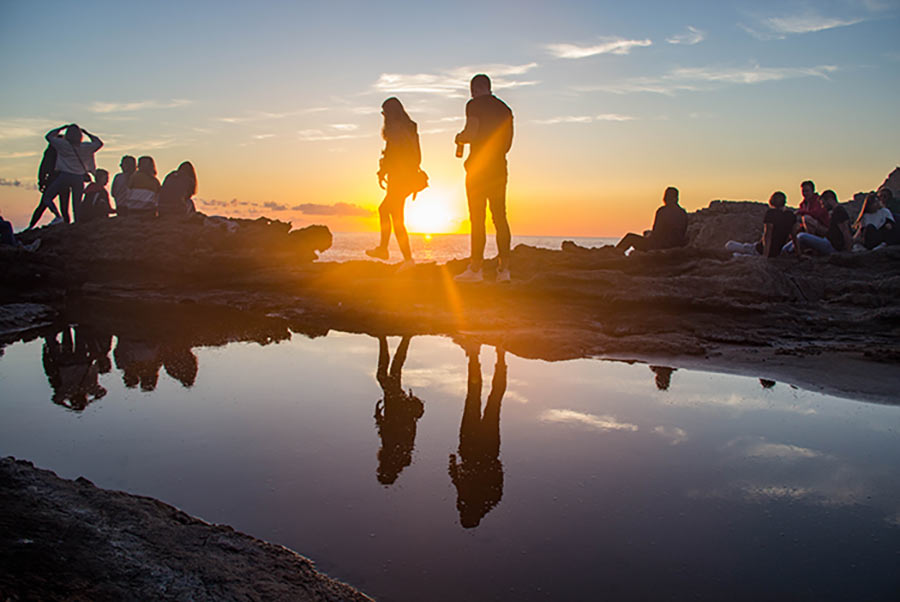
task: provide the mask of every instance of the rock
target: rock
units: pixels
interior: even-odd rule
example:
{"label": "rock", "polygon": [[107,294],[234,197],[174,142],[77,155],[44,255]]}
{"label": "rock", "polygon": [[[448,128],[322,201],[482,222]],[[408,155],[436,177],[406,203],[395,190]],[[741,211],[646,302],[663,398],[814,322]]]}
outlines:
{"label": "rock", "polygon": [[5,339],[11,336],[20,334],[26,331],[51,324],[58,313],[50,306],[34,303],[13,303],[0,306],[0,340]]}
{"label": "rock", "polygon": [[210,524],[152,498],[96,488],[88,479],[62,480],[50,471],[37,469],[31,463],[8,457],[0,461],[0,600],[240,600],[369,601],[370,597],[317,571],[313,562],[284,547],[264,542],[224,526]]}

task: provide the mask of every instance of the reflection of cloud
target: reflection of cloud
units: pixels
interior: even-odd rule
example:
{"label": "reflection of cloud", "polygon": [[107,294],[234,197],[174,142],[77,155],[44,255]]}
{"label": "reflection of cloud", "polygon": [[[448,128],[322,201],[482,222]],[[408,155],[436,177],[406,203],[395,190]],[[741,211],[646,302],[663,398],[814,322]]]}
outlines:
{"label": "reflection of cloud", "polygon": [[540,419],[547,422],[572,423],[581,424],[602,431],[620,430],[629,431],[637,431],[638,427],[633,424],[620,422],[614,417],[607,415],[599,416],[592,414],[563,409],[552,409],[544,412],[540,415]]}
{"label": "reflection of cloud", "polygon": [[536,84],[534,81],[517,81],[511,78],[525,74],[539,65],[533,62],[528,64],[516,65],[492,64],[472,66],[464,66],[433,73],[401,74],[395,73],[382,73],[373,86],[375,90],[384,93],[413,93],[442,94],[454,97],[464,96],[468,93],[470,79],[477,73],[486,73],[491,79],[493,89],[499,89]]}
{"label": "reflection of cloud", "polygon": [[822,453],[806,448],[793,445],[761,442],[749,446],[745,452],[748,457],[767,458],[778,458],[784,460],[806,459],[819,457],[823,455]]}
{"label": "reflection of cloud", "polygon": [[89,108],[90,111],[101,114],[119,112],[127,112],[152,109],[165,109],[181,107],[191,104],[191,100],[181,99],[174,99],[167,102],[156,101],[152,100],[131,102],[94,102]]}
{"label": "reflection of cloud", "polygon": [[564,123],[591,123],[597,121],[611,121],[620,122],[633,120],[634,117],[618,114],[601,114],[594,116],[562,116],[539,120],[533,120],[532,123],[543,125],[548,125]]}
{"label": "reflection of cloud", "polygon": [[577,59],[603,54],[628,55],[633,48],[651,46],[653,42],[649,39],[637,40],[631,40],[620,38],[604,38],[601,43],[590,46],[585,46],[569,43],[560,43],[548,44],[544,46],[549,52],[558,58]]}
{"label": "reflection of cloud", "polygon": [[373,211],[354,204],[341,202],[331,205],[327,204],[307,203],[302,204],[292,207],[292,211],[298,211],[304,214],[311,215],[340,216],[355,216],[364,217],[372,215]]}
{"label": "reflection of cloud", "polygon": [[574,88],[581,92],[601,91],[619,94],[642,92],[665,94],[669,95],[682,91],[695,91],[710,90],[714,85],[733,84],[753,84],[809,77],[828,79],[830,74],[838,70],[837,66],[829,65],[801,68],[784,67],[780,68],[768,68],[755,65],[748,68],[716,68],[702,67],[674,69],[666,74],[655,78],[647,77],[633,78],[622,82],[592,86],[580,86]]}
{"label": "reflection of cloud", "polygon": [[692,26],[687,26],[687,32],[675,35],[667,39],[666,41],[671,44],[695,45],[703,41],[707,35],[702,31]]}
{"label": "reflection of cloud", "polygon": [[671,445],[677,445],[688,440],[688,436],[685,430],[678,427],[656,426],[652,431],[669,440]]}

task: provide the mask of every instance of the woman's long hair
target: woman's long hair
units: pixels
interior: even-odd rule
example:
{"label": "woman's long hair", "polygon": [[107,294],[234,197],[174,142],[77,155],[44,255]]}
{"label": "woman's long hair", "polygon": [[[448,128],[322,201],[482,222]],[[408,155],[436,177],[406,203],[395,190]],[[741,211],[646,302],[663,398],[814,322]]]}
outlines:
{"label": "woman's long hair", "polygon": [[415,131],[416,125],[414,121],[408,115],[400,101],[395,97],[390,97],[383,102],[382,106],[382,110],[384,117],[384,125],[382,131],[383,138],[387,140],[397,132],[407,130]]}
{"label": "woman's long hair", "polygon": [[154,159],[150,156],[141,156],[138,160],[137,167],[138,171],[147,174],[154,176],[158,175]]}
{"label": "woman's long hair", "polygon": [[191,180],[191,184],[188,196],[191,197],[195,195],[197,191],[197,179],[194,167],[191,162],[185,161],[178,166],[178,171],[181,175],[186,176]]}
{"label": "woman's long hair", "polygon": [[879,208],[880,201],[875,193],[869,193],[865,198],[858,217],[854,225],[855,227],[859,227],[864,215],[870,213],[875,213]]}

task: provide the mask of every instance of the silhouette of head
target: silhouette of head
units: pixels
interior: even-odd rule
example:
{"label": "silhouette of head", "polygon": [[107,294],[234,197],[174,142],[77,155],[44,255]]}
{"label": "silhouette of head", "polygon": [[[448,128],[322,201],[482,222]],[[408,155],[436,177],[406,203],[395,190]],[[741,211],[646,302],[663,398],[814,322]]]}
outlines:
{"label": "silhouette of head", "polygon": [[668,390],[671,383],[671,376],[676,369],[674,368],[662,366],[652,366],[651,364],[650,369],[655,374],[655,383],[658,390]]}
{"label": "silhouette of head", "polygon": [[820,197],[823,203],[826,208],[830,209],[838,204],[838,200],[835,192],[831,189],[827,189],[822,193]]}
{"label": "silhouette of head", "polygon": [[771,196],[769,200],[769,205],[774,208],[783,208],[786,204],[786,194],[780,191],[775,191]]}
{"label": "silhouette of head", "polygon": [[769,389],[773,388],[776,384],[776,382],[771,380],[760,378],[759,381],[760,384],[763,389]]}
{"label": "silhouette of head", "polygon": [[677,205],[679,201],[679,192],[677,188],[673,187],[667,187],[664,193],[663,200],[665,205]]}
{"label": "silhouette of head", "polygon": [[875,193],[870,193],[866,195],[862,207],[861,214],[874,213],[880,209],[881,205],[880,201],[878,197]]}
{"label": "silhouette of head", "polygon": [[801,192],[804,200],[807,200],[813,198],[815,194],[815,185],[810,179],[801,183]]}
{"label": "silhouette of head", "polygon": [[157,172],[154,159],[149,156],[141,156],[138,160],[137,167],[139,171],[155,176]]}
{"label": "silhouette of head", "polygon": [[178,173],[189,178],[192,183],[190,191],[190,196],[195,195],[197,190],[197,181],[195,169],[191,162],[185,161],[178,166]]}
{"label": "silhouette of head", "polygon": [[97,169],[95,173],[95,183],[100,184],[98,185],[104,186],[108,183],[109,179],[109,174],[107,170],[101,169]]}
{"label": "silhouette of head", "polygon": [[79,144],[82,142],[83,138],[82,130],[75,124],[71,124],[66,130],[65,137],[67,141],[73,144]]}
{"label": "silhouette of head", "polygon": [[124,173],[131,173],[135,171],[137,167],[136,161],[135,157],[130,155],[126,155],[121,158],[120,167]]}
{"label": "silhouette of head", "polygon": [[877,193],[878,197],[884,207],[888,205],[886,204],[893,200],[894,197],[891,189],[886,187],[887,186],[882,186]]}
{"label": "silhouette of head", "polygon": [[470,91],[473,98],[480,96],[491,94],[491,80],[486,74],[477,74],[471,79],[470,86]]}

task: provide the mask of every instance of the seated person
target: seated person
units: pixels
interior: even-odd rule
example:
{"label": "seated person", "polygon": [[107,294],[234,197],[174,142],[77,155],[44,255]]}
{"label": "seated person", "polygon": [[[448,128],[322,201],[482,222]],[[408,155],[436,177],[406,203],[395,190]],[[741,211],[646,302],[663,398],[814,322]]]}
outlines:
{"label": "seated person", "polygon": [[803,198],[795,214],[803,231],[819,236],[824,236],[828,230],[829,224],[829,214],[820,197],[815,191],[815,184],[808,180],[801,183],[801,193]]}
{"label": "seated person", "polygon": [[107,171],[102,169],[97,169],[95,173],[95,182],[92,183],[85,189],[84,196],[80,209],[77,215],[76,222],[83,223],[108,218],[110,214],[114,212],[110,205],[109,195],[105,187],[109,180],[109,175]]}
{"label": "seated person", "polygon": [[836,195],[833,190],[825,190],[821,196],[821,201],[829,212],[829,226],[825,236],[821,237],[807,232],[800,232],[797,236],[797,248],[801,250],[810,249],[818,254],[827,255],[836,252],[848,251],[851,246],[851,236],[849,227],[850,219],[845,209],[838,203]]}
{"label": "seated person", "polygon": [[144,218],[156,216],[158,194],[161,186],[156,176],[157,172],[154,159],[149,156],[143,156],[138,159],[137,171],[130,176],[127,186],[127,197],[123,205],[127,212],[123,215]]}
{"label": "seated person", "polygon": [[865,248],[870,250],[883,244],[894,241],[895,220],[890,210],[882,206],[881,202],[876,194],[870,192],[865,199],[857,220],[854,225],[856,232],[853,238],[854,243],[862,244]]}
{"label": "seated person", "polygon": [[642,235],[627,233],[615,247],[624,253],[630,248],[642,251],[649,250],[681,247],[686,245],[687,213],[679,204],[679,191],[673,187],[668,187],[665,191],[663,199],[664,205],[657,210],[652,230]]}
{"label": "seated person", "polygon": [[32,242],[28,244],[23,244],[16,239],[12,223],[4,219],[0,213],[0,246],[7,246],[15,248],[22,249],[29,251],[34,251],[38,249],[41,243],[40,239],[36,239]]}
{"label": "seated person", "polygon": [[725,246],[726,250],[730,251],[735,255],[761,255],[768,258],[776,257],[780,255],[789,238],[796,244],[796,218],[794,212],[786,207],[786,195],[780,191],[776,191],[771,196],[769,200],[770,209],[766,212],[763,222],[764,228],[761,240],[755,243],[742,243],[735,241],[728,241]]}
{"label": "seated person", "polygon": [[890,210],[894,218],[896,224],[900,218],[900,199],[895,198],[891,189],[883,185],[877,192],[878,198],[883,206]]}
{"label": "seated person", "polygon": [[169,173],[166,177],[159,192],[158,203],[158,214],[160,218],[171,217],[187,217],[197,212],[192,197],[196,193],[197,181],[193,165],[189,162],[183,162],[176,171]]}

